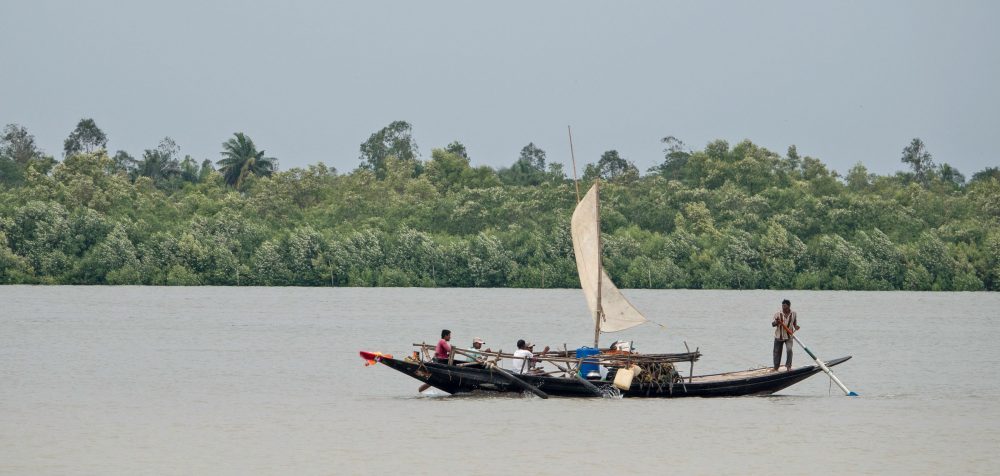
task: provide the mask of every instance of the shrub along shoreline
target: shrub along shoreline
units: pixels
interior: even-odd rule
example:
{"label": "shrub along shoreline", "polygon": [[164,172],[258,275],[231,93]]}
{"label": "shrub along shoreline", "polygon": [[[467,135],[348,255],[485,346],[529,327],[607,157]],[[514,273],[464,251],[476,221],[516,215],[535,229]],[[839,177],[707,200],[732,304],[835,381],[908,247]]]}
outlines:
{"label": "shrub along shoreline", "polygon": [[[187,169],[163,174],[136,170],[158,160],[180,164],[167,144],[160,158],[151,153],[129,165],[121,155],[78,147],[61,162],[2,159],[23,167],[0,185],[0,283],[75,284],[492,287],[570,288],[579,286],[568,228],[576,192],[558,164],[545,164],[545,153],[530,143],[510,168],[473,167],[461,143],[433,150],[428,161],[401,151],[383,128],[362,146],[362,166],[344,175],[322,164],[282,171],[254,149],[234,152],[237,163],[245,152],[273,165],[233,178],[230,170],[216,171],[210,161],[185,161]],[[746,141],[733,146],[718,140],[695,152],[667,141],[664,163],[643,175],[613,150],[586,167],[581,189],[601,177],[605,267],[621,288],[652,288],[942,290],[1000,290],[1000,185],[995,167],[977,174],[967,183],[955,169],[926,162],[912,171],[883,176],[869,174],[860,163],[842,177],[816,159],[798,156],[794,146],[783,156]],[[226,144],[246,148],[239,135]]]}

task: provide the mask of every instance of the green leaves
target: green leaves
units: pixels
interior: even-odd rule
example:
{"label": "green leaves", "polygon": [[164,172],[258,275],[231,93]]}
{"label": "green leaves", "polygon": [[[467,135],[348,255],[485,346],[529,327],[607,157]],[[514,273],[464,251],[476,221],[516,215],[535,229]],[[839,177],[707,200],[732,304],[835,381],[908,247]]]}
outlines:
{"label": "green leaves", "polygon": [[[25,168],[12,159],[3,160],[21,174],[15,183],[0,184],[0,283],[94,283],[172,285],[463,286],[578,287],[568,221],[576,200],[574,187],[535,144],[525,145],[512,167],[498,171],[486,166],[474,166],[464,145],[456,142],[432,151],[429,162],[419,161],[408,123],[398,122],[373,135],[363,148],[365,165],[344,175],[322,164],[280,172],[245,134],[237,133],[225,143],[219,171],[190,157],[179,163],[176,145],[166,140],[137,161],[123,152],[110,157],[102,149],[86,154],[82,147],[48,172],[35,157]],[[690,150],[674,138],[666,138],[663,165],[644,177],[612,149],[587,174],[612,179],[602,187],[602,224],[606,269],[621,287],[999,290],[1000,286],[1000,187],[995,168],[986,168],[966,184],[958,171],[946,166],[925,168],[927,184],[917,183],[911,173],[879,177],[858,164],[843,178],[818,159],[801,155],[791,146],[785,158],[749,141],[709,143],[703,150]],[[0,148],[0,155],[30,148],[30,135],[15,127]]]}
{"label": "green leaves", "polygon": [[[412,136],[412,127],[407,121],[395,121],[371,135],[360,147],[360,158],[362,167],[375,173],[379,179],[386,177],[386,162],[389,157],[394,157],[403,162],[411,165],[410,170],[416,171],[416,164],[419,153],[416,143]],[[461,156],[465,149],[461,146],[453,148]]]}
{"label": "green leaves", "polygon": [[85,118],[80,120],[76,127],[70,134],[64,142],[64,153],[67,158],[79,153],[89,153],[105,148],[108,140],[106,134],[98,127],[93,119],[89,118]]}
{"label": "green leaves", "polygon": [[931,154],[927,151],[926,146],[922,140],[918,138],[914,138],[909,145],[904,148],[900,160],[910,166],[917,180],[925,185],[929,182],[929,173],[934,169],[934,163]]}
{"label": "green leaves", "polygon": [[639,179],[639,173],[637,168],[632,162],[625,159],[620,156],[617,150],[611,150],[604,152],[596,164],[588,164],[584,170],[583,180],[586,184],[598,178],[610,182],[633,182]]}
{"label": "green leaves", "polygon": [[265,150],[258,151],[252,140],[241,132],[236,132],[234,137],[223,143],[222,159],[218,161],[219,171],[223,176],[226,183],[236,189],[240,189],[243,184],[251,175],[260,176],[270,176],[277,168],[277,159],[264,156]]}
{"label": "green leaves", "polygon": [[[182,172],[181,165],[177,158],[179,149],[174,141],[166,136],[155,149],[145,149],[141,160],[137,161],[131,171],[132,175],[151,178],[160,188],[170,179],[180,176]],[[190,164],[188,164],[188,172],[190,173]],[[198,171],[194,171],[195,176]]]}
{"label": "green leaves", "polygon": [[83,278],[84,282],[90,282],[114,284],[142,284],[138,269],[140,264],[136,249],[129,237],[124,225],[119,223],[105,239],[89,250],[79,264],[78,274]]}

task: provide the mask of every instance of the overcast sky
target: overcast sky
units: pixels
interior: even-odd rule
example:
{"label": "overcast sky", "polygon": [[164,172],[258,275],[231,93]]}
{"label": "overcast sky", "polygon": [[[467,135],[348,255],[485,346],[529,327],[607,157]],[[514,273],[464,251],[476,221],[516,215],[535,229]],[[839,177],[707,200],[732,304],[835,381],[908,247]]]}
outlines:
{"label": "overcast sky", "polygon": [[344,173],[358,166],[358,145],[394,119],[411,122],[422,157],[456,139],[466,144],[474,165],[508,166],[527,142],[534,142],[571,173],[566,127],[571,124],[579,169],[612,148],[644,170],[662,161],[662,136],[674,135],[696,150],[717,137],[735,143],[745,138],[783,154],[790,143],[842,173],[859,161],[881,175],[903,169],[901,150],[915,136],[923,139],[938,163],[948,162],[967,175],[1000,162],[996,140],[1000,133],[1000,2],[835,1],[741,2],[588,2],[356,1],[223,2],[41,1],[0,1],[0,125],[14,122],[26,126],[46,152],[61,158],[63,140],[82,117],[92,117],[109,137],[110,150],[124,149],[136,156],[170,135],[186,155],[217,160],[222,143],[236,131],[245,132],[286,170],[322,161]]}

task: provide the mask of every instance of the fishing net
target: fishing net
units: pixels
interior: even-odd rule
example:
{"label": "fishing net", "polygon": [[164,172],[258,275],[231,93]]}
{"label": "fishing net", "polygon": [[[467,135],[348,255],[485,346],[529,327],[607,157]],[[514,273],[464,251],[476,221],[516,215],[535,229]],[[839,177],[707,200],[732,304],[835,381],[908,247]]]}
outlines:
{"label": "fishing net", "polygon": [[634,383],[637,382],[640,389],[649,388],[656,388],[659,392],[665,388],[672,393],[674,384],[682,382],[682,378],[676,370],[673,364],[669,362],[652,362],[639,364],[639,366],[642,369],[634,379]]}

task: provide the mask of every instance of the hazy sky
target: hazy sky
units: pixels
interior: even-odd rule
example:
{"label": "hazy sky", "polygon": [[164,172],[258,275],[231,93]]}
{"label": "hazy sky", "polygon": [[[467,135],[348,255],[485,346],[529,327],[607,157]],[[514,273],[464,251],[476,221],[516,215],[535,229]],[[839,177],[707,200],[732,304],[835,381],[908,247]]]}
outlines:
{"label": "hazy sky", "polygon": [[136,157],[168,135],[176,140],[183,154],[218,160],[222,141],[243,130],[285,169],[323,161],[345,173],[358,166],[358,145],[394,119],[411,122],[422,157],[456,139],[466,144],[474,165],[509,166],[527,142],[534,142],[571,173],[566,127],[572,124],[578,165],[595,161],[604,150],[615,149],[644,171],[662,160],[661,138],[672,134],[697,150],[716,137],[735,143],[746,138],[782,154],[794,143],[801,154],[818,157],[842,173],[859,160],[880,175],[902,169],[901,150],[914,137],[922,137],[937,162],[949,162],[967,175],[1000,162],[996,144],[1000,129],[1000,2],[833,1],[743,2],[590,2],[356,1],[223,2],[35,1],[0,0],[0,125],[15,122],[26,126],[46,152],[61,158],[63,140],[81,117],[92,117],[109,136],[109,150],[125,149]]}

